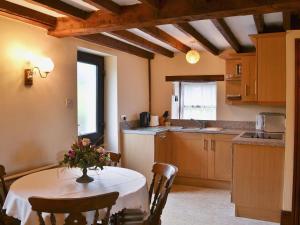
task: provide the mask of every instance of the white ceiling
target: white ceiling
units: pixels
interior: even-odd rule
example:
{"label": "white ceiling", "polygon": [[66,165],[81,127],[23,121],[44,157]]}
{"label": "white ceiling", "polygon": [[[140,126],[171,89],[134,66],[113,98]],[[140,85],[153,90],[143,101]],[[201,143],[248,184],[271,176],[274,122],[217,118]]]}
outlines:
{"label": "white ceiling", "polygon": [[257,34],[257,32],[253,16],[237,16],[235,17],[229,17],[225,18],[225,21],[227,24],[231,29],[233,33],[239,42],[241,44],[245,46],[253,46],[253,44],[250,39],[249,36],[249,35],[253,34]]}
{"label": "white ceiling", "polygon": [[264,17],[265,24],[270,26],[271,25],[281,25],[283,22],[283,18],[282,13],[278,12],[279,13],[273,13],[265,14]]}
{"label": "white ceiling", "polygon": [[[253,16],[249,15],[250,16],[242,16],[230,17],[224,18],[226,23],[230,28],[242,46],[253,46],[253,45],[249,37],[249,35],[257,33],[254,21]],[[223,37],[210,20],[203,20],[199,21],[193,21],[189,23],[200,33],[214,45],[218,48],[222,50],[230,47],[229,43]],[[183,43],[192,48],[200,50],[204,50],[201,44],[197,42],[194,38],[184,33],[171,24],[165,25],[159,25],[158,27]],[[35,5],[30,3],[25,0],[7,0],[7,1],[18,4],[55,17],[62,17],[63,15],[47,9],[43,7]],[[129,29],[129,31],[152,42],[170,50],[176,52],[178,51],[171,46],[137,29]],[[282,13],[277,13],[264,14],[264,19],[266,26],[281,25],[283,22]],[[94,11],[98,9],[86,3],[82,0],[60,0],[86,11]],[[137,0],[112,0],[120,5],[127,5],[137,4],[141,3]],[[124,41],[123,39],[117,38],[119,40]]]}
{"label": "white ceiling", "polygon": [[127,30],[141,37],[146,39],[147,40],[159,45],[174,52],[175,52],[178,50],[161,41],[157,39],[146,33],[145,33],[138,29],[134,28],[133,29],[129,29]]}

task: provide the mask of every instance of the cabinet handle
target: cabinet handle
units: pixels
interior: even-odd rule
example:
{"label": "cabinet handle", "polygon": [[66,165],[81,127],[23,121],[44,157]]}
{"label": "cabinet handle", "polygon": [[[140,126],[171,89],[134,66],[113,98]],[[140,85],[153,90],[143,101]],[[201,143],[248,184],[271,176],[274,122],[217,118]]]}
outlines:
{"label": "cabinet handle", "polygon": [[168,136],[164,135],[160,135],[158,136],[162,139],[164,139]]}
{"label": "cabinet handle", "polygon": [[255,80],[254,85],[254,93],[256,97],[257,94],[257,80]]}
{"label": "cabinet handle", "polygon": [[204,150],[208,150],[208,142],[205,138],[204,143]]}
{"label": "cabinet handle", "polygon": [[246,83],[245,86],[245,96],[248,96],[247,85]]}
{"label": "cabinet handle", "polygon": [[214,151],[215,151],[215,140],[211,140],[211,150]]}

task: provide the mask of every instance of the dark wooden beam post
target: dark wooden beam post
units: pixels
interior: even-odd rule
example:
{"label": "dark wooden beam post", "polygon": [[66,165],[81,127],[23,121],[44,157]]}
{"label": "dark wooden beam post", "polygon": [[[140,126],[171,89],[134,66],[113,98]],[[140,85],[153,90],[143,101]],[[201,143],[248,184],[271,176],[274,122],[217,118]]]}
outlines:
{"label": "dark wooden beam post", "polygon": [[125,30],[121,31],[116,31],[110,32],[111,34],[116,36],[120,38],[135,44],[140,46],[141,47],[148,49],[159,54],[161,54],[171,58],[174,57],[174,53],[171,51],[160,46],[149,41],[130,32]]}
{"label": "dark wooden beam post", "polygon": [[283,28],[285,31],[290,30],[292,29],[291,25],[293,24],[291,24],[292,18],[292,13],[290,12],[283,12]]}
{"label": "dark wooden beam post", "polygon": [[145,50],[139,48],[134,46],[120,41],[105,35],[101,34],[93,34],[91,35],[79,36],[78,38],[86,41],[94,43],[99,45],[104,46],[115,49],[144,58],[148,59],[152,59],[154,58],[154,54]]}
{"label": "dark wooden beam post", "polygon": [[264,31],[264,20],[263,15],[259,14],[257,15],[253,15],[253,18],[256,26],[257,32],[258,33],[263,33]]}
{"label": "dark wooden beam post", "polygon": [[196,39],[206,50],[215,55],[218,55],[219,53],[219,49],[216,47],[210,42],[202,35],[193,27],[188,23],[180,23],[175,26],[183,32]]}
{"label": "dark wooden beam post", "polygon": [[45,0],[25,0],[27,1],[34,4],[39,5],[48,9],[64,15],[72,17],[76,19],[84,20],[88,18],[91,14],[91,13],[84,11],[78,8],[68,4],[62,1],[58,0],[53,1]]}
{"label": "dark wooden beam post", "polygon": [[2,15],[25,22],[30,24],[39,26],[45,28],[54,28],[56,25],[57,20],[56,18],[40,12],[33,10],[29,8],[6,1],[0,1],[0,15]]}
{"label": "dark wooden beam post", "polygon": [[159,4],[157,0],[138,0],[144,4],[145,4],[149,6],[154,9],[158,9],[159,8]]}
{"label": "dark wooden beam post", "polygon": [[141,28],[140,30],[148,34],[173,47],[184,53],[187,53],[191,48],[187,46],[170,35],[162,30],[156,27],[144,27],[146,28]]}
{"label": "dark wooden beam post", "polygon": [[215,26],[220,32],[223,36],[228,42],[231,46],[237,53],[240,52],[241,52],[241,47],[237,39],[234,35],[231,30],[228,26],[224,20],[225,19],[214,19],[212,20],[211,20]]}
{"label": "dark wooden beam post", "polygon": [[105,10],[104,11],[116,14],[120,14],[122,9],[122,7],[116,3],[110,0],[82,0],[85,2],[101,10]]}

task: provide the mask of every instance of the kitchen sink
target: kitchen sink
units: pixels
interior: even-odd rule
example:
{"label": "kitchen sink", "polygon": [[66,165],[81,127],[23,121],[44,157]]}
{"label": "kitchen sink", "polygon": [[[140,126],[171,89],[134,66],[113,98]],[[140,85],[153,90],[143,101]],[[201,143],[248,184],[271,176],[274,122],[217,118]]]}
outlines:
{"label": "kitchen sink", "polygon": [[274,133],[258,132],[246,132],[240,136],[243,138],[252,138],[265,139],[269,139],[282,140],[283,138],[283,133]]}

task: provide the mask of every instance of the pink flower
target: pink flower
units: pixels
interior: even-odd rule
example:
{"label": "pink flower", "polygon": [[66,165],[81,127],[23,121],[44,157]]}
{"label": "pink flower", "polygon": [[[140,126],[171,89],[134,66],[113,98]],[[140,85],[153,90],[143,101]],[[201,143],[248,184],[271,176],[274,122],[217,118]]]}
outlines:
{"label": "pink flower", "polygon": [[68,154],[69,158],[75,158],[76,153],[74,152],[76,151],[70,150],[69,149]]}

